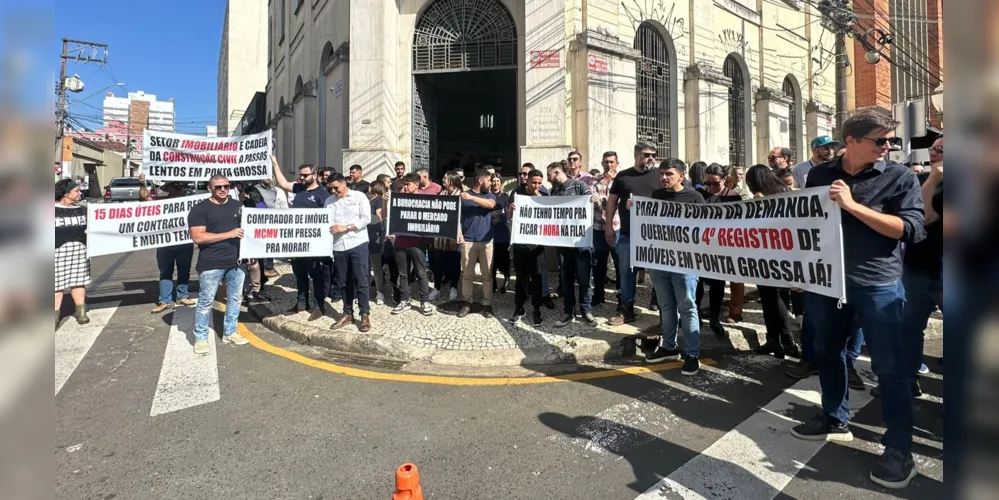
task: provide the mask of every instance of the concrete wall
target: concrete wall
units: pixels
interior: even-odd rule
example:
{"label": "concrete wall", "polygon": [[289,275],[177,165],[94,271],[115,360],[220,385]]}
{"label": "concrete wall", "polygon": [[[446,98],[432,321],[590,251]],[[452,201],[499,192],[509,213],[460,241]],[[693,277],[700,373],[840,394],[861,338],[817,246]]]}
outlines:
{"label": "concrete wall", "polygon": [[[268,77],[267,56],[267,32],[268,8],[268,0],[228,0],[227,11],[220,52],[219,65],[218,100],[219,104],[218,132],[222,137],[231,135],[255,92],[264,90]],[[271,0],[271,4],[283,1],[292,4],[298,0]]]}

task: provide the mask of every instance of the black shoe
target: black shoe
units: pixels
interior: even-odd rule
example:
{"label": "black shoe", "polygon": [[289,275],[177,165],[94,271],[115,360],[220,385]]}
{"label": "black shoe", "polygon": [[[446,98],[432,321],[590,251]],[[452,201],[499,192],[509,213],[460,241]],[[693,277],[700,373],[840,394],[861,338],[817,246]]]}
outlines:
{"label": "black shoe", "polygon": [[801,349],[799,345],[791,337],[786,339],[782,339],[782,347],[785,355],[800,359],[801,353]]}
{"label": "black shoe", "polygon": [[469,303],[465,302],[456,315],[459,318],[463,318],[469,315],[471,311],[471,306]]}
{"label": "black shoe", "polygon": [[905,488],[917,473],[911,453],[905,456],[899,451],[892,448],[886,448],[881,458],[872,469],[870,473],[870,480],[883,487],[891,489],[900,489]]}
{"label": "black shoe", "polygon": [[505,282],[504,285],[498,288],[498,290],[497,290],[499,294],[503,294],[507,293],[507,288]]}
{"label": "black shoe", "polygon": [[487,306],[483,306],[481,313],[483,317],[488,319],[494,317],[494,315],[491,304]]}
{"label": "black shoe", "polygon": [[795,379],[804,379],[810,376],[818,374],[817,366],[803,360],[786,371],[786,375]]}
{"label": "black shoe", "polygon": [[532,322],[533,326],[538,327],[543,326],[543,318],[540,310],[533,310]]}
{"label": "black shoe", "polygon": [[800,439],[814,441],[829,441],[848,442],[853,440],[853,435],[846,424],[836,423],[829,423],[829,420],[822,414],[816,416],[811,420],[796,426],[791,429],[791,434]]}
{"label": "black shoe", "polygon": [[553,299],[550,297],[543,297],[542,300],[542,304],[546,307],[550,309],[554,310],[555,306]]}
{"label": "black shoe", "polygon": [[656,363],[668,360],[679,360],[681,356],[680,352],[677,350],[668,350],[658,345],[653,352],[646,356],[645,361],[651,363]]}
{"label": "black shoe", "polygon": [[785,359],[785,352],[784,348],[780,345],[776,343],[772,342],[768,342],[763,345],[752,350],[757,354],[766,355],[772,355],[778,359]]}
{"label": "black shoe", "polygon": [[589,326],[594,327],[598,326],[598,322],[596,318],[590,313],[583,313],[582,318],[583,322]]}
{"label": "black shoe", "polygon": [[689,376],[696,375],[699,371],[699,361],[697,357],[687,356],[682,367],[680,371],[681,374]]}
{"label": "black shoe", "polygon": [[710,328],[717,337],[722,338],[726,338],[728,335],[724,328],[718,320],[712,320],[710,323]]}
{"label": "black shoe", "polygon": [[516,323],[520,321],[526,313],[523,307],[517,307],[509,320],[510,323]]}
{"label": "black shoe", "polygon": [[265,296],[259,292],[251,292],[249,295],[250,302],[256,302],[260,303],[265,302],[270,302],[271,299]]}
{"label": "black shoe", "polygon": [[556,322],[554,326],[558,328],[565,327],[573,322],[574,318],[572,314],[562,314]]}
{"label": "black shoe", "polygon": [[854,367],[848,367],[848,385],[850,389],[857,390],[866,390],[866,386],[863,380],[858,373]]}

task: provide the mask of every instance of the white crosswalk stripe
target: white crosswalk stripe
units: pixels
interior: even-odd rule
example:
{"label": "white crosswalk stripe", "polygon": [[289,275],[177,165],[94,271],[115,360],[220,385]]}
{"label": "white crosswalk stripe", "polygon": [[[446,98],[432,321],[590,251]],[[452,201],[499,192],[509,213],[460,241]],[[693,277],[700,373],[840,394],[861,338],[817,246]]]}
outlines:
{"label": "white crosswalk stripe", "polygon": [[150,411],[152,417],[220,400],[220,392],[215,332],[210,329],[209,336],[210,353],[206,355],[195,355],[193,351],[193,329],[195,312],[193,307],[177,307],[173,313],[173,318],[158,383]]}
{"label": "white crosswalk stripe", "polygon": [[87,313],[91,321],[85,325],[79,325],[74,318],[66,318],[55,334],[55,394],[58,395],[64,385],[90,350],[99,335],[103,331],[118,308],[120,301],[94,305]]}

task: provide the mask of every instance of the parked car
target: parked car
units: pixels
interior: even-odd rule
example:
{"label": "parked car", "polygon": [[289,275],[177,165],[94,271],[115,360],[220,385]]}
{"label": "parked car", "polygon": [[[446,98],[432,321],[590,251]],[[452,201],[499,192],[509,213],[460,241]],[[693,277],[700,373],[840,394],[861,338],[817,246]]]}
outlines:
{"label": "parked car", "polygon": [[[113,202],[136,201],[140,200],[139,193],[141,185],[138,178],[130,177],[120,177],[112,179],[109,185],[105,187],[104,200],[105,203]],[[156,198],[158,194],[156,188],[151,181],[146,180],[146,186],[152,198]]]}
{"label": "parked car", "polygon": [[203,194],[208,192],[207,187],[207,182],[203,181],[197,182],[188,182],[184,183],[183,196],[189,196],[197,194]]}

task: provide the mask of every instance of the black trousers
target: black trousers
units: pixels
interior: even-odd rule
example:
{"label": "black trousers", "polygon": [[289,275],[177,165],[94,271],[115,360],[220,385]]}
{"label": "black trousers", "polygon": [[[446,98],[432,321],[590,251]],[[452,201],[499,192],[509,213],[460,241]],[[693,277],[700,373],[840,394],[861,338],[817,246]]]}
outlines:
{"label": "black trousers", "polygon": [[381,293],[390,297],[393,291],[393,283],[387,279],[387,275],[385,272],[383,262],[383,255],[380,253],[369,253],[369,265],[374,275],[374,285],[376,293]]}
{"label": "black trousers", "polygon": [[787,288],[780,288],[780,296],[785,305],[786,308],[791,310],[794,316],[799,316],[804,314],[804,292],[797,292]]}
{"label": "black trousers", "polygon": [[400,270],[399,277],[400,299],[403,303],[411,300],[411,287],[409,273],[404,271],[412,268],[418,282],[421,303],[428,301],[429,290],[426,261],[426,257],[422,249],[418,247],[395,248],[395,258],[397,266]]}
{"label": "black trousers", "polygon": [[370,310],[369,298],[370,276],[367,245],[361,245],[352,249],[341,252],[334,251],[334,270],[340,283],[343,283],[343,313],[349,315],[353,312],[353,303],[356,295],[360,314],[369,314]]}
{"label": "black trousers", "polygon": [[309,295],[310,277],[311,279],[316,305],[321,311],[325,311],[325,303],[327,288],[323,266],[323,258],[313,257],[305,257],[291,259],[292,270],[296,280],[298,305],[309,309]]}
{"label": "black trousers", "polygon": [[[540,310],[542,298],[541,274],[544,268],[545,248],[541,246],[512,245],[513,262],[517,279],[515,287],[515,308],[524,308],[529,292],[534,310]],[[530,292],[527,291],[530,285]]]}
{"label": "black trousers", "polygon": [[698,284],[696,292],[696,303],[699,311],[704,292],[705,287],[709,288],[709,310],[708,319],[713,322],[720,321],[721,309],[724,296],[725,281],[705,278],[700,278]]}
{"label": "black trousers", "polygon": [[766,335],[767,343],[776,343],[781,344],[787,347],[792,340],[791,334],[787,322],[788,317],[786,305],[780,296],[782,289],[768,286],[758,286],[763,311],[764,321],[766,328]]}
{"label": "black trousers", "polygon": [[494,242],[492,267],[491,271],[493,280],[493,288],[497,288],[497,282],[496,277],[498,271],[502,273],[505,279],[504,287],[511,276],[511,270],[510,247],[508,242],[504,243]]}

